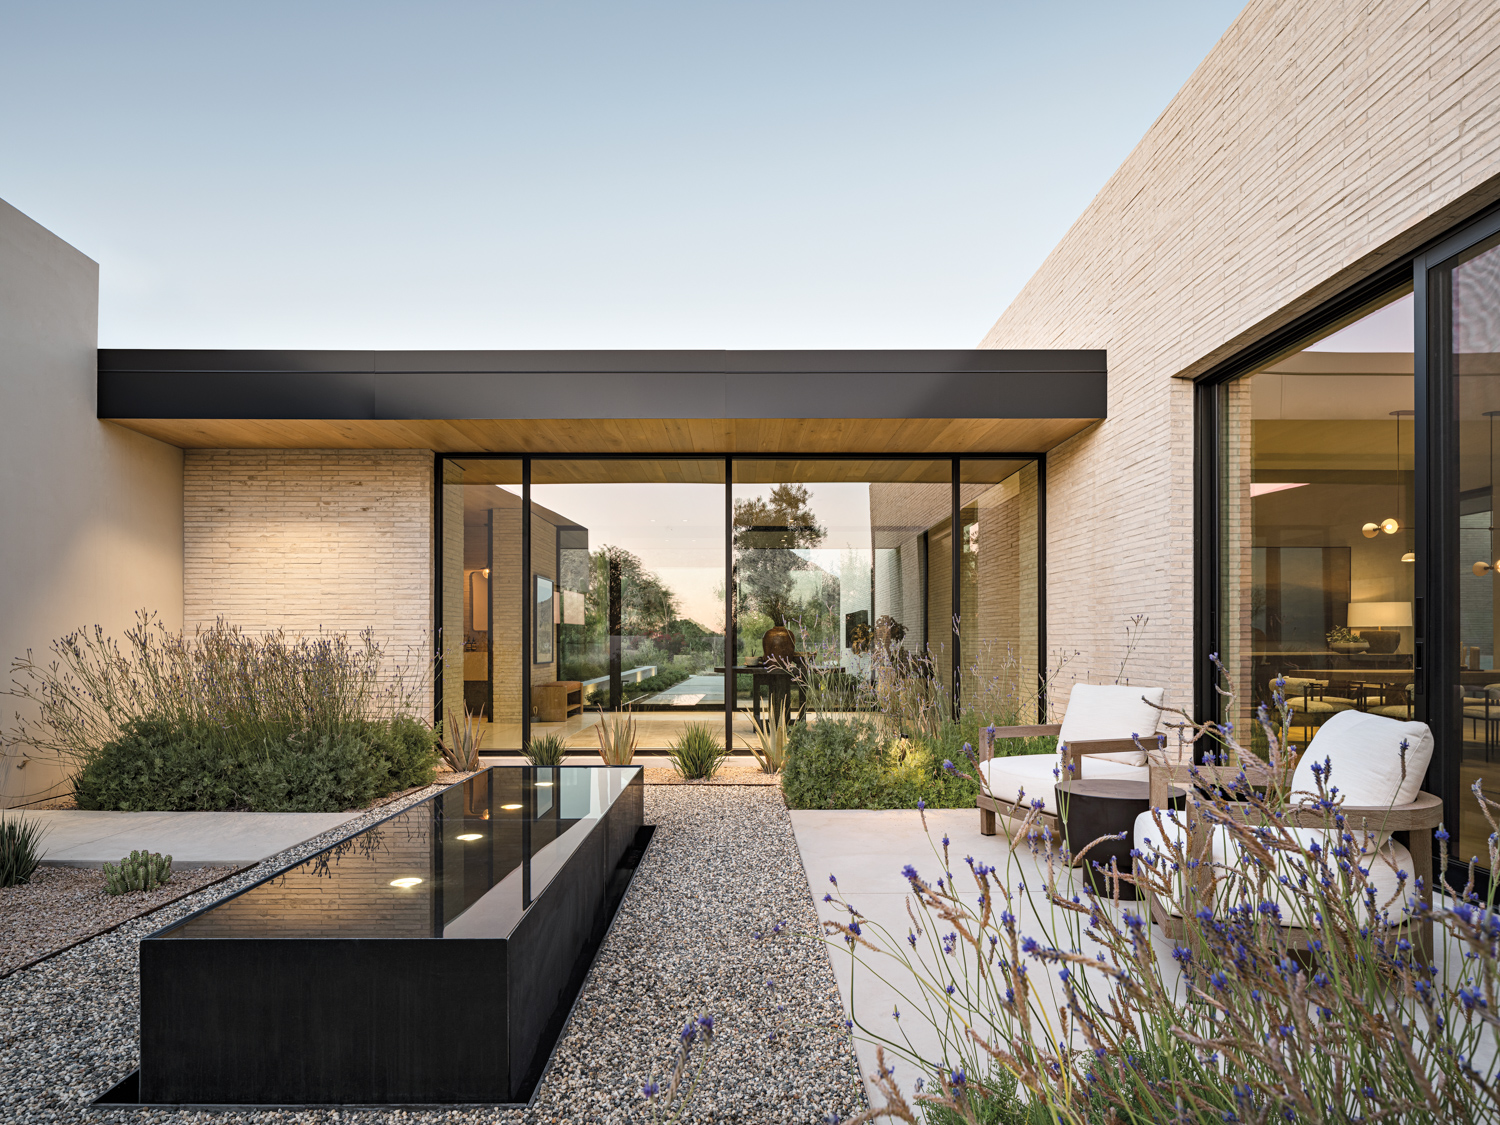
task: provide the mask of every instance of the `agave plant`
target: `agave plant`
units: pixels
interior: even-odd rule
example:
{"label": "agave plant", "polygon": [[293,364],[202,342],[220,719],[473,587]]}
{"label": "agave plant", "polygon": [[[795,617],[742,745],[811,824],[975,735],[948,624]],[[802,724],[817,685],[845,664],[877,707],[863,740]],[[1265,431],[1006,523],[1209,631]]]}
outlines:
{"label": "agave plant", "polygon": [[555,734],[544,734],[531,738],[525,755],[531,765],[537,767],[552,767],[561,766],[566,752],[565,744],[562,738]]}
{"label": "agave plant", "polygon": [[41,862],[42,854],[40,842],[45,830],[39,822],[21,817],[7,817],[0,814],[0,887],[8,887],[29,882],[32,875]]}
{"label": "agave plant", "polygon": [[788,742],[787,714],[774,706],[765,722],[752,718],[759,745],[752,744],[751,749],[765,774],[775,774],[781,770],[786,761]]}
{"label": "agave plant", "polygon": [[600,744],[600,754],[605,764],[611,766],[625,766],[631,764],[636,748],[638,732],[634,718],[627,712],[606,717],[600,707],[600,719],[595,728]]}
{"label": "agave plant", "polygon": [[452,713],[448,714],[448,737],[440,743],[441,752],[450,769],[454,772],[462,773],[478,771],[479,765],[479,745],[481,735],[477,716],[470,713],[465,709],[463,723],[461,727],[457,715]]}

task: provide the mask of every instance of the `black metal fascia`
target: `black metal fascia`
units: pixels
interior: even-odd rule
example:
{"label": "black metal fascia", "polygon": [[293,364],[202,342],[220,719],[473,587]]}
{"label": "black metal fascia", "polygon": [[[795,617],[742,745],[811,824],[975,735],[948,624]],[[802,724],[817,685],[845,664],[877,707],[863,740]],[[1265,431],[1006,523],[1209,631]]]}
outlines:
{"label": "black metal fascia", "polygon": [[262,352],[100,349],[98,372],[99,418],[376,420],[600,418],[750,419],[772,417],[825,418],[1102,418],[1106,416],[1106,354],[1102,351],[1021,351],[991,350],[762,352]]}

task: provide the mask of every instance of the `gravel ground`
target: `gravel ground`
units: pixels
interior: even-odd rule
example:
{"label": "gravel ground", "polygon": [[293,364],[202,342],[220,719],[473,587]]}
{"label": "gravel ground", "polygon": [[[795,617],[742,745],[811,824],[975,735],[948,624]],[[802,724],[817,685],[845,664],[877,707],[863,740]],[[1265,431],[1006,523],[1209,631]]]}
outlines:
{"label": "gravel ground", "polygon": [[108,896],[102,869],[65,866],[40,866],[27,884],[0,889],[0,978],[31,961],[161,907],[237,870],[233,867],[203,867],[174,871],[168,883],[152,891]]}
{"label": "gravel ground", "polygon": [[[136,1065],[137,1022],[136,945],[143,935],[266,872],[264,865],[0,981],[0,1120],[32,1123],[131,1122],[151,1125],[328,1122],[624,1122],[653,1120],[638,1091],[646,1080],[666,1078],[680,1026],[697,1013],[712,1013],[718,1031],[708,1070],[683,1121],[821,1123],[850,1115],[865,1103],[856,1063],[787,812],[774,788],[653,786],[646,790],[646,817],[658,830],[581,996],[533,1107],[529,1110],[192,1112],[132,1111],[84,1115],[83,1106]],[[284,865],[394,810],[390,805],[266,862]],[[778,935],[756,938],[777,920],[788,924]]]}

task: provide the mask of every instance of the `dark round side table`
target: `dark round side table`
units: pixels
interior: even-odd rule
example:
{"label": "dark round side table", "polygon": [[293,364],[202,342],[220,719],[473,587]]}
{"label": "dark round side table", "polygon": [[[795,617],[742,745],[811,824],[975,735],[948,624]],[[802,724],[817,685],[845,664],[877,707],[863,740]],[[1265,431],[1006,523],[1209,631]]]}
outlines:
{"label": "dark round side table", "polygon": [[[1106,870],[1112,857],[1121,873],[1132,873],[1133,828],[1138,815],[1150,809],[1149,784],[1145,781],[1118,779],[1081,779],[1058,783],[1056,787],[1057,807],[1064,814],[1063,821],[1070,849],[1076,855],[1100,837],[1126,833],[1123,839],[1102,841],[1091,848],[1083,861],[1085,876],[1097,895],[1104,896],[1111,894]],[[1177,787],[1170,787],[1168,805],[1177,810],[1185,809],[1186,791]],[[1122,881],[1118,888],[1121,899],[1137,899],[1136,887]]]}

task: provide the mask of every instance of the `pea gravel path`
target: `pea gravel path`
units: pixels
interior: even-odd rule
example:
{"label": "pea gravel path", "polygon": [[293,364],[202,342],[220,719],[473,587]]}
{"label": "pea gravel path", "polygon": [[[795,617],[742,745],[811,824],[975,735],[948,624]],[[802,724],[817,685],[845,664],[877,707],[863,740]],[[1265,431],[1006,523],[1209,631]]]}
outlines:
{"label": "pea gravel path", "polygon": [[[646,789],[646,817],[658,830],[584,989],[533,1107],[526,1111],[272,1111],[212,1114],[183,1111],[82,1112],[85,1104],[136,1065],[137,1021],[136,945],[143,935],[268,871],[265,865],[0,981],[0,1121],[148,1125],[400,1121],[405,1125],[446,1122],[631,1122],[652,1120],[639,1093],[642,1082],[665,1077],[679,1028],[695,1013],[713,1013],[718,1033],[710,1068],[684,1120],[744,1123],[837,1121],[864,1107],[864,1095],[827,955],[816,933],[816,916],[788,815],[776,788],[652,786]],[[281,866],[396,810],[392,804],[265,862]],[[780,934],[756,939],[775,920],[790,923]]]}

